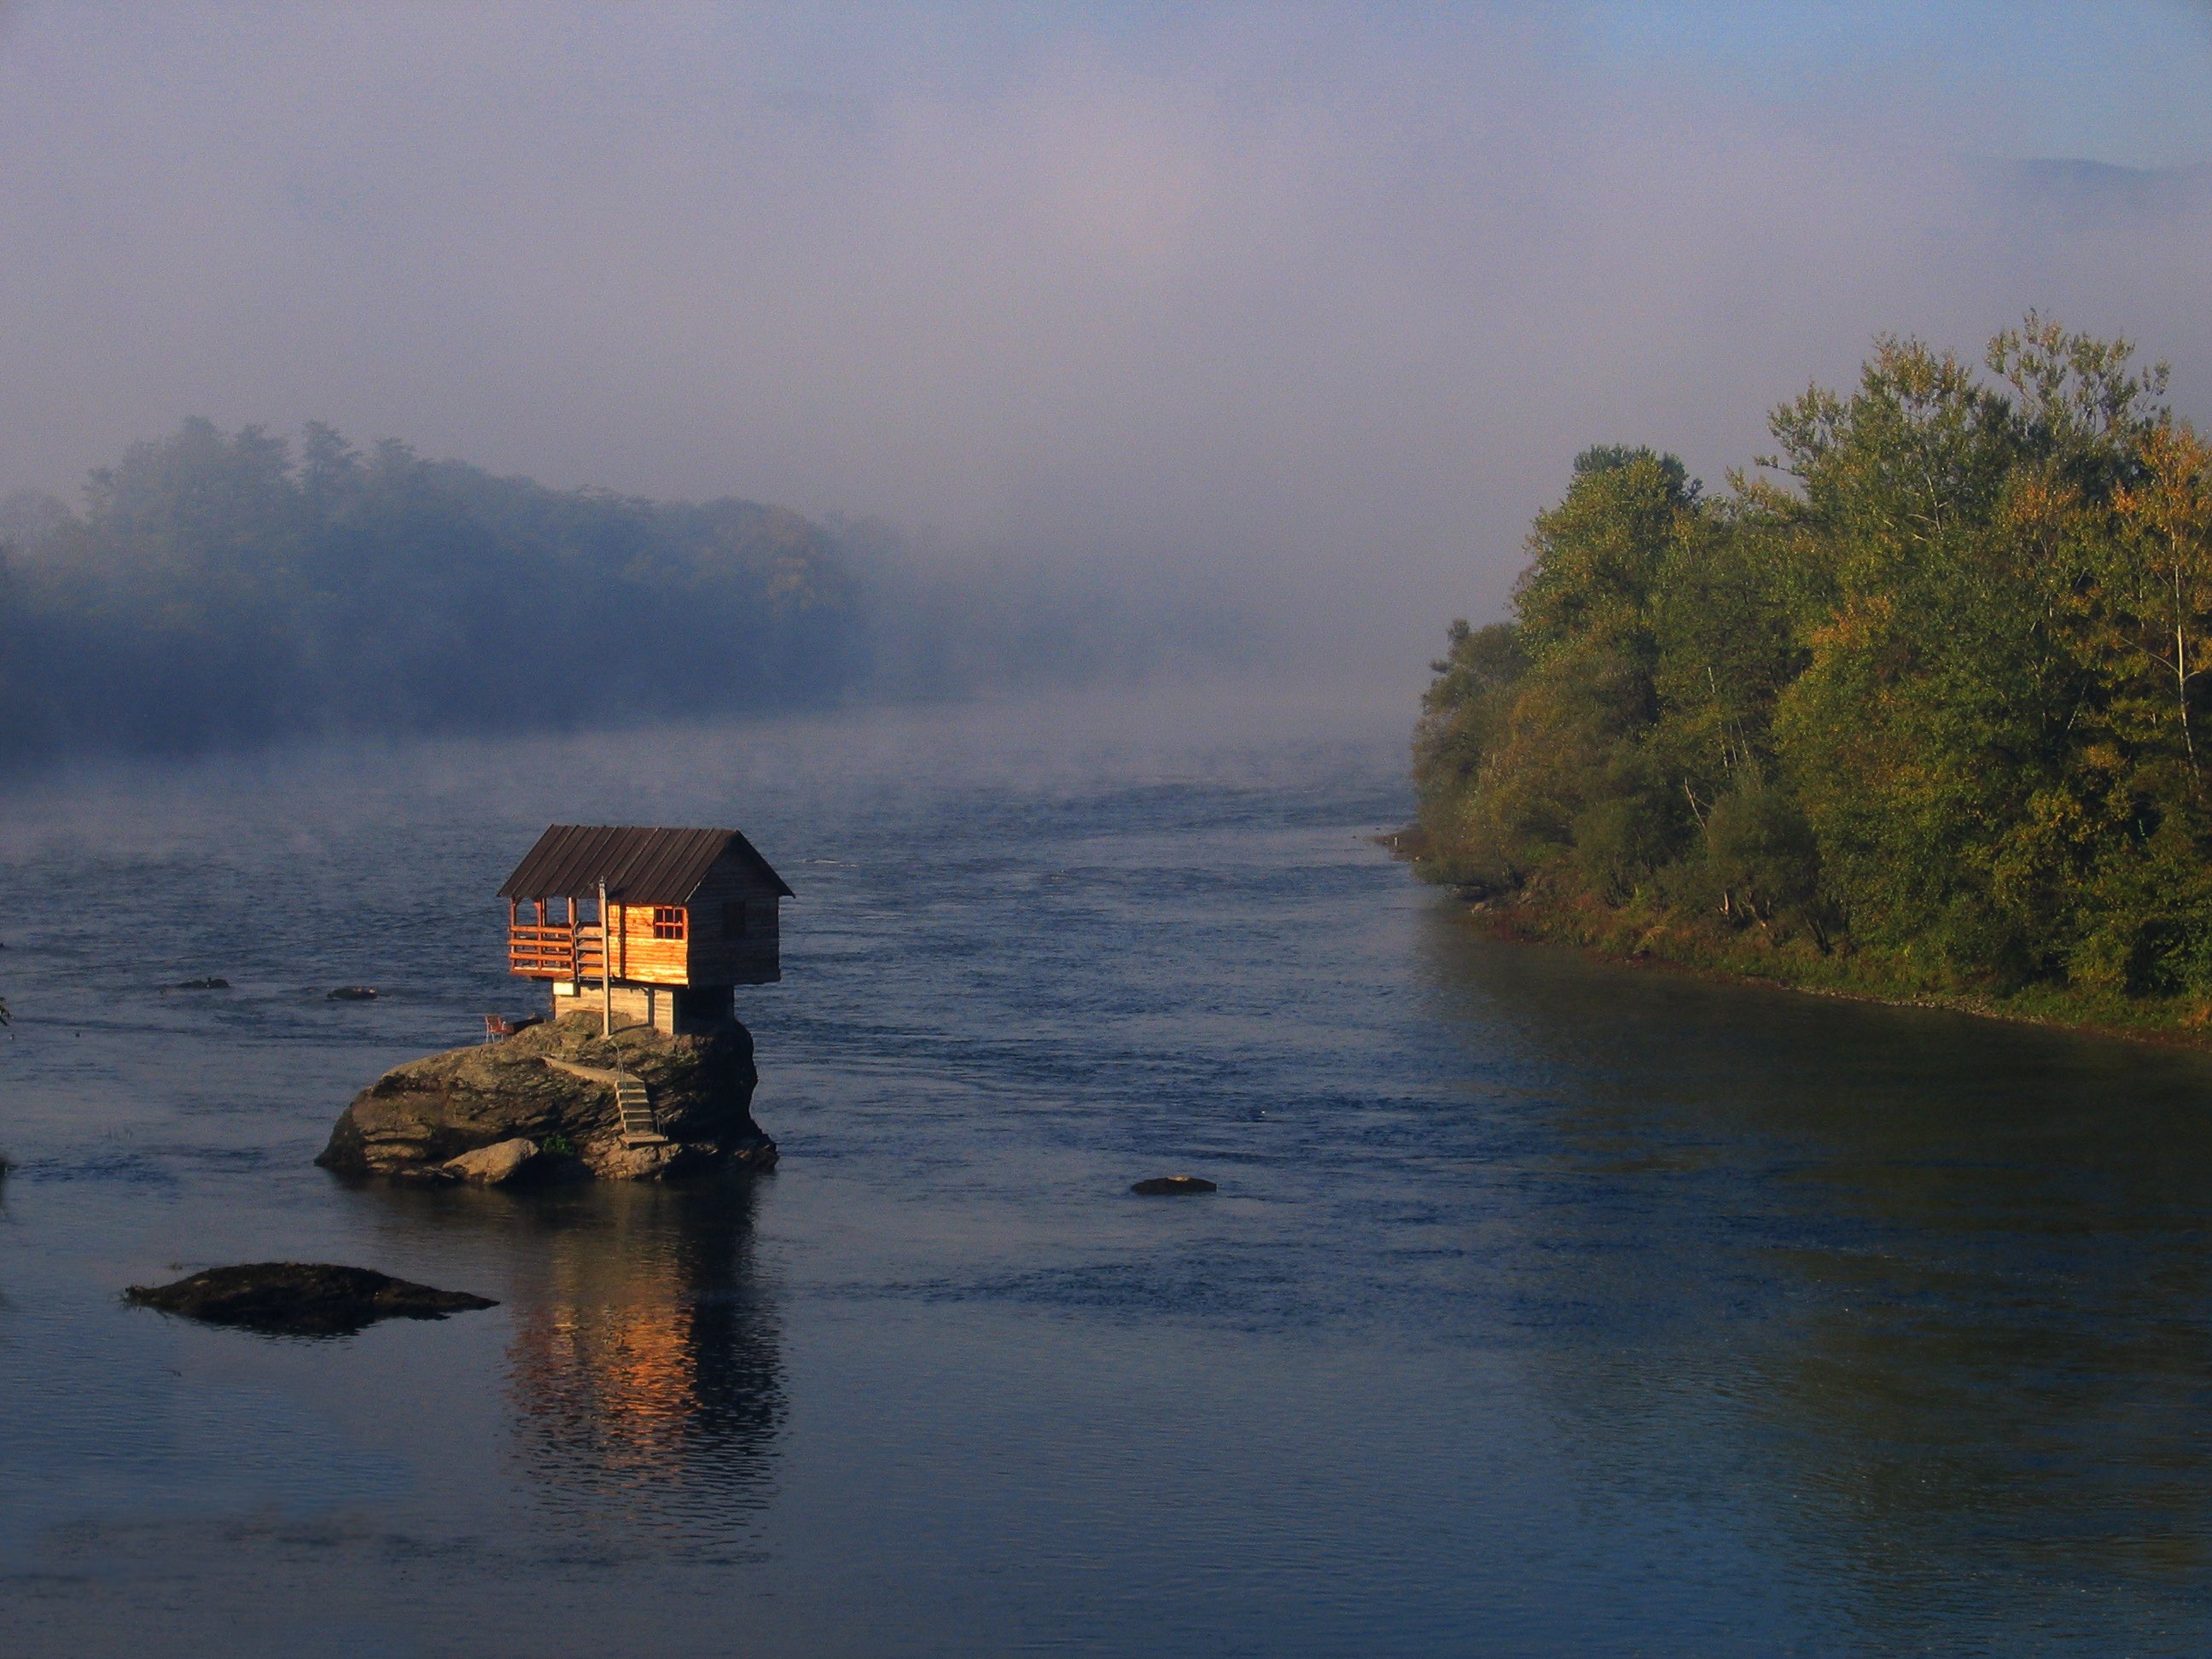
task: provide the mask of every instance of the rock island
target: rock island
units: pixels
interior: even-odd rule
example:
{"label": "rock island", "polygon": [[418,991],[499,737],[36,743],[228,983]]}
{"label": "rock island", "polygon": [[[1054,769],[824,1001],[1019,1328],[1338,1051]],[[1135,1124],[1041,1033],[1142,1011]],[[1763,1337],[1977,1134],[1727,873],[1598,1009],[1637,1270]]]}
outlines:
{"label": "rock island", "polygon": [[560,1176],[645,1180],[718,1167],[768,1168],[777,1151],[750,1115],[757,1079],[750,1033],[733,1017],[733,988],[780,980],[779,902],[792,891],[744,836],[733,830],[556,825],[548,829],[500,890],[508,907],[508,969],[550,990],[550,1021],[485,1016],[486,1041],[396,1066],[354,1098],[317,1163],[343,1175],[497,1183]]}
{"label": "rock island", "polygon": [[[495,1182],[586,1175],[614,1179],[651,1179],[726,1166],[765,1169],[775,1163],[776,1146],[756,1125],[749,1109],[757,1080],[750,1033],[732,1018],[702,1033],[675,1035],[636,1026],[604,1036],[596,1014],[572,1014],[499,1041],[458,1048],[397,1066],[361,1092],[341,1115],[318,1164],[339,1174],[434,1181],[467,1179]],[[617,1091],[625,1081],[642,1087],[653,1127],[645,1135],[626,1124]]]}

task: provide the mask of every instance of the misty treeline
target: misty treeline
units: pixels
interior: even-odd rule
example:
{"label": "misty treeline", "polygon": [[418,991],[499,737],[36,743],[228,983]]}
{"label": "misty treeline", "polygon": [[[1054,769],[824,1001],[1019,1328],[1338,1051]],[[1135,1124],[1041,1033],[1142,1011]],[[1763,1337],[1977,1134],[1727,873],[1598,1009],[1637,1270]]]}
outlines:
{"label": "misty treeline", "polygon": [[820,529],[793,513],[736,500],[674,506],[594,490],[562,491],[451,461],[427,461],[395,441],[359,453],[328,426],[308,426],[297,447],[252,426],[229,434],[195,419],[165,441],[139,444],[88,480],[81,513],[49,496],[9,497],[0,532],[0,746],[15,757],[88,746],[169,751],[316,730],[504,728],[571,722],[595,714],[720,709],[804,699],[831,690],[851,673],[854,591]]}
{"label": "misty treeline", "polygon": [[917,550],[897,531],[875,521],[817,523],[788,510],[736,499],[672,504],[597,489],[561,490],[382,442],[359,452],[329,426],[308,425],[296,443],[251,425],[230,434],[199,418],[90,475],[80,507],[30,491],[0,500],[0,767],[103,750],[175,754],[312,733],[508,731],[713,715],[869,697],[946,696],[1004,682],[1114,678],[1154,667],[1209,621],[1200,610],[1173,617],[1005,555],[993,562]]}
{"label": "misty treeline", "polygon": [[1990,344],[1986,370],[1914,341],[1883,340],[1848,396],[1814,387],[1771,417],[1778,453],[1707,495],[1674,457],[1640,448],[1593,448],[1577,459],[1565,497],[1535,520],[1510,623],[1454,627],[1415,740],[1419,817],[1433,872],[1492,892],[1550,932],[1696,960],[1770,963],[1785,977],[1964,994],[2153,999],[2203,1022],[2212,974],[2212,449],[2164,404],[2165,369],[2138,368],[2130,346],[2069,332],[2034,316]]}

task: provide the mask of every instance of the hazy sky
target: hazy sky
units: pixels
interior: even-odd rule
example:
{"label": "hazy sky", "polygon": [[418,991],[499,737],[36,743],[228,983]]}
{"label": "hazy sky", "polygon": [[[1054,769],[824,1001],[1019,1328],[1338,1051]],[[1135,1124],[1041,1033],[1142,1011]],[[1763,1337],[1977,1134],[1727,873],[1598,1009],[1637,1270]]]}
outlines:
{"label": "hazy sky", "polygon": [[[1622,440],[1674,447],[1709,478],[1759,446],[1765,409],[1814,378],[1847,375],[1875,330],[1917,331],[1970,349],[2032,304],[2172,356],[2184,410],[2212,415],[2212,176],[2185,170],[2212,161],[2212,5],[1905,3],[1792,5],[698,7],[13,5],[0,17],[0,484],[73,490],[85,468],[193,413],[289,429],[309,417],[556,482],[694,497],[726,493],[930,527],[950,541],[1237,591],[1328,623],[1327,652],[1423,653],[1453,611],[1493,612],[1518,562],[1522,530],[1585,443]],[[1997,158],[2092,159],[2179,174],[2035,182]]]}

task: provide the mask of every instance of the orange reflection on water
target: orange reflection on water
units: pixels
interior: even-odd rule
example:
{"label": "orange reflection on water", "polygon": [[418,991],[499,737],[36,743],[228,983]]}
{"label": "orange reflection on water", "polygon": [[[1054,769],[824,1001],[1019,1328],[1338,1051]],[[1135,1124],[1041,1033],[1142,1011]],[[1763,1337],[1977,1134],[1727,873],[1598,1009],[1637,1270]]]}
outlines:
{"label": "orange reflection on water", "polygon": [[566,1211],[535,1263],[543,1287],[518,1301],[508,1368],[519,1451],[535,1486],[578,1520],[595,1514],[628,1528],[722,1541],[764,1504],[775,1435],[784,1412],[777,1323],[752,1261],[750,1183],[740,1180],[696,1189],[597,1188]]}

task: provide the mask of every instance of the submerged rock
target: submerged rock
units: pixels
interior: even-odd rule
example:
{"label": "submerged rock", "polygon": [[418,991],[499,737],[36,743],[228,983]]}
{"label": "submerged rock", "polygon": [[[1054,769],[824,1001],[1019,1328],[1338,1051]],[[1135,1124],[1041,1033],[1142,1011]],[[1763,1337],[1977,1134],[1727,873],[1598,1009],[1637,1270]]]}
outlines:
{"label": "submerged rock", "polygon": [[386,1316],[436,1320],[451,1312],[486,1309],[498,1305],[493,1299],[422,1285],[366,1269],[330,1264],[267,1262],[211,1268],[164,1286],[128,1286],[124,1294],[129,1302],[193,1318],[273,1334],[323,1335],[350,1334]]}
{"label": "submerged rock", "polygon": [[[514,1141],[533,1143],[537,1157],[519,1167],[536,1175],[548,1160],[606,1179],[656,1179],[731,1166],[763,1169],[774,1165],[777,1148],[752,1120],[749,1106],[757,1079],[750,1032],[732,1020],[705,1034],[673,1036],[641,1027],[601,1037],[598,1014],[582,1013],[529,1029],[495,1044],[477,1043],[402,1064],[361,1092],[340,1116],[317,1164],[340,1174],[436,1182],[459,1178],[455,1162]],[[618,1060],[623,1072],[646,1083],[660,1145],[626,1146],[609,1078]]]}
{"label": "submerged rock", "polygon": [[1130,1192],[1143,1195],[1172,1195],[1211,1193],[1218,1190],[1217,1183],[1187,1174],[1149,1178],[1133,1183]]}

